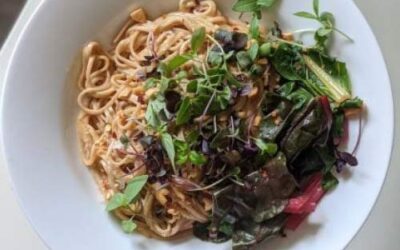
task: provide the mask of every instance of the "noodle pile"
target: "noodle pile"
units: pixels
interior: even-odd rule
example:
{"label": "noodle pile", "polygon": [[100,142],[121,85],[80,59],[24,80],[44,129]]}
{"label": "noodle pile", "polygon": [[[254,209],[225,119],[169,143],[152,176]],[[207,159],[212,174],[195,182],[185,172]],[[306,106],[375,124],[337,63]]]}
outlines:
{"label": "noodle pile", "polygon": [[[147,129],[145,114],[150,97],[159,90],[152,88],[145,90],[143,85],[148,75],[155,71],[159,62],[167,61],[179,54],[184,54],[190,50],[190,41],[193,31],[200,27],[205,27],[207,33],[211,34],[220,28],[247,33],[247,25],[224,17],[218,10],[214,1],[210,0],[199,1],[191,0],[180,0],[179,11],[162,16],[153,21],[148,20],[144,11],[140,8],[132,12],[129,19],[113,41],[114,45],[111,50],[105,50],[98,42],[90,42],[82,51],[82,70],[78,84],[80,91],[78,98],[80,112],[77,123],[82,159],[93,173],[106,200],[125,188],[126,184],[136,176],[145,175],[147,167],[143,158],[143,147],[139,141],[142,136],[154,135],[154,131]],[[134,219],[140,232],[149,236],[166,238],[191,228],[193,221],[206,222],[212,207],[212,198],[206,194],[191,193],[172,183],[162,184],[157,182],[145,186],[139,199],[127,207],[117,209],[114,214],[122,219]],[[182,169],[182,176],[196,183],[201,180],[200,171],[189,165]],[[124,136],[131,138],[125,147],[119,139]],[[198,57],[203,61],[208,51],[201,51]],[[247,108],[249,114],[241,112],[243,116],[252,116],[254,112]],[[238,104],[237,109],[243,109],[244,102]],[[187,62],[185,67],[190,68],[194,62]],[[249,107],[257,103],[259,98],[255,98]]]}

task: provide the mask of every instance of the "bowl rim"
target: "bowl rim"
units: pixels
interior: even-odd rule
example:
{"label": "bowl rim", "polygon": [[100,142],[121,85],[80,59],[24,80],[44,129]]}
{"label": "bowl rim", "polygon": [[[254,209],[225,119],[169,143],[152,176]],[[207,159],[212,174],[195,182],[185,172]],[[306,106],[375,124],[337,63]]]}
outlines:
{"label": "bowl rim", "polygon": [[[46,5],[51,1],[42,0],[38,0],[38,2],[29,14],[24,22],[23,22],[19,31],[13,28],[10,34],[18,32],[14,44],[10,44],[11,52],[7,60],[6,68],[4,71],[2,84],[0,87],[0,160],[6,172],[6,178],[10,185],[21,211],[35,233],[41,240],[47,248],[52,249],[46,240],[44,233],[39,231],[33,221],[24,201],[18,192],[18,188],[13,179],[11,167],[6,158],[4,135],[4,121],[3,119],[5,106],[4,102],[7,86],[10,85],[11,70],[15,62],[18,49],[21,45],[23,43],[26,32],[30,27],[36,17],[46,11]],[[391,78],[388,69],[386,60],[384,56],[380,45],[377,39],[374,31],[366,18],[355,2],[351,0],[349,4],[353,5],[354,10],[359,17],[359,19],[368,29],[371,33],[373,38],[372,44],[377,50],[379,57],[378,59],[382,61],[383,65],[382,78],[389,84],[390,100],[389,110],[390,126],[390,149],[387,161],[383,166],[385,166],[384,175],[379,184],[379,189],[375,196],[371,207],[362,222],[347,243],[344,244],[343,249],[346,249],[359,233],[371,216],[372,212],[375,208],[381,195],[384,186],[387,180],[389,169],[392,167],[395,135],[396,122],[395,118],[396,114],[396,108],[394,104],[394,95]],[[20,15],[16,22],[17,23],[22,22]],[[26,9],[26,4],[21,12],[22,14]],[[10,40],[11,35],[9,35],[6,41]],[[3,44],[7,47],[7,41]]]}

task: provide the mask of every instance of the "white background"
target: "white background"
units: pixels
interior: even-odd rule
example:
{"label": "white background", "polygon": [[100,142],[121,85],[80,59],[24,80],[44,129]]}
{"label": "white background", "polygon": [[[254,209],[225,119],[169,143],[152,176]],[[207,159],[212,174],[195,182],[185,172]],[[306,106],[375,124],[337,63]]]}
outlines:
{"label": "white background", "polygon": [[[400,227],[400,213],[399,209],[400,199],[400,153],[400,137],[396,128],[396,133],[395,146],[392,157],[392,161],[386,182],[380,197],[367,222],[360,232],[351,243],[348,247],[348,250],[365,250],[374,249],[395,250],[400,249],[400,239],[399,235]],[[395,98],[396,111],[400,110],[400,100],[396,98],[400,95],[400,51],[398,46],[400,39],[400,34],[398,31],[400,24],[400,2],[397,0],[354,0],[368,20],[379,42],[386,60],[391,78],[393,91]],[[0,165],[0,249],[11,250],[45,250],[46,247],[32,229],[24,217],[13,194],[9,178],[4,168]],[[4,46],[0,55],[0,80],[2,76],[13,43],[24,22],[40,0],[29,0],[16,26],[8,41]],[[399,124],[400,116],[396,114],[396,124]],[[373,61],[371,61],[371,67],[373,67]],[[373,150],[373,144],[370,149]]]}

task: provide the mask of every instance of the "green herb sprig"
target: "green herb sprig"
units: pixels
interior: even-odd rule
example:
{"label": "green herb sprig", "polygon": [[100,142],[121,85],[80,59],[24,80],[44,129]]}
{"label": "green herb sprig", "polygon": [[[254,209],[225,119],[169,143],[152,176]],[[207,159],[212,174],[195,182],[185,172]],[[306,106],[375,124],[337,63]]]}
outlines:
{"label": "green herb sprig", "polygon": [[304,18],[318,21],[321,25],[321,26],[316,32],[314,37],[316,41],[316,48],[326,51],[328,43],[333,33],[336,32],[340,34],[353,43],[353,39],[339,29],[335,27],[335,19],[333,14],[329,12],[320,12],[320,4],[319,0],[313,0],[313,13],[302,11],[295,13],[296,16]]}

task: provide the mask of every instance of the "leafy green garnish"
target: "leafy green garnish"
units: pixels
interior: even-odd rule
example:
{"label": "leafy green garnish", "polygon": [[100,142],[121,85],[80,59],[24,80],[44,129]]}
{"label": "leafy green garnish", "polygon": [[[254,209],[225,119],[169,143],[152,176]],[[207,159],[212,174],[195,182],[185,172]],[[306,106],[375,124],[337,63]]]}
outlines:
{"label": "leafy green garnish", "polygon": [[234,4],[233,9],[234,11],[239,12],[255,12],[259,17],[261,14],[261,10],[263,9],[272,7],[277,0],[239,0]]}
{"label": "leafy green garnish", "polygon": [[117,192],[119,193],[114,194],[108,203],[106,209],[108,211],[112,211],[120,207],[126,206],[136,199],[138,195],[145,185],[147,183],[148,177],[147,175],[143,175],[141,176],[137,176],[132,179],[128,184],[125,189],[123,193]]}
{"label": "leafy green garnish", "polygon": [[135,223],[131,220],[124,220],[121,222],[121,226],[124,232],[129,234],[130,233],[131,233],[136,230],[137,226],[136,223]]}
{"label": "leafy green garnish", "polygon": [[250,24],[250,29],[249,27],[250,34],[253,39],[258,39],[260,35],[259,19],[258,19],[257,15],[253,15],[253,17]]}
{"label": "leafy green garnish", "polygon": [[166,75],[170,75],[172,72],[186,63],[192,58],[191,55],[177,55],[169,61],[166,65]]}
{"label": "leafy green garnish", "polygon": [[160,98],[157,98],[149,102],[145,115],[145,118],[147,122],[152,128],[156,129],[162,125],[164,123],[160,117],[160,112],[162,112],[165,108],[165,102],[164,100]]}
{"label": "leafy green garnish", "polygon": [[190,100],[187,96],[182,102],[180,105],[180,107],[177,113],[176,124],[178,126],[186,123],[190,120],[191,116],[190,109],[190,104],[191,106]]}
{"label": "leafy green garnish", "polygon": [[147,183],[148,177],[147,175],[141,175],[143,176],[139,176],[135,177],[130,181],[125,189],[124,194],[127,202],[130,203],[135,199],[143,188],[146,183]]}
{"label": "leafy green garnish", "polygon": [[257,58],[259,50],[259,47],[258,43],[253,43],[249,50],[248,51],[250,57],[253,61]]}
{"label": "leafy green garnish", "polygon": [[[177,140],[175,140],[174,143],[176,151],[176,155],[177,163],[178,165],[182,165],[187,163],[189,162],[195,165],[199,166],[203,165],[207,162],[207,158],[201,153],[193,150],[190,150],[190,146],[188,142]],[[194,141],[194,139],[192,138],[194,134],[190,135],[192,136],[188,136],[188,141]]]}
{"label": "leafy green garnish", "polygon": [[342,103],[341,102],[340,108],[345,109],[358,109],[362,108],[363,104],[363,102],[360,98],[356,97],[355,98],[347,100]]}
{"label": "leafy green garnish", "polygon": [[259,138],[255,140],[255,142],[257,146],[263,153],[267,153],[268,155],[272,156],[276,154],[278,150],[278,148],[277,144],[273,143],[267,143],[263,140]]}
{"label": "leafy green garnish", "polygon": [[322,186],[325,192],[331,190],[336,187],[339,183],[338,179],[330,172],[328,172],[328,173],[324,175],[322,182]]}
{"label": "leafy green garnish", "polygon": [[203,45],[205,41],[206,35],[206,31],[204,27],[202,27],[200,28],[195,30],[192,35],[191,44],[192,51],[195,53],[199,52],[198,51]]}
{"label": "leafy green garnish", "polygon": [[319,22],[321,26],[315,34],[315,39],[317,43],[316,48],[326,52],[329,39],[330,39],[333,32],[337,32],[346,38],[350,41],[353,42],[352,38],[347,35],[335,27],[335,20],[333,14],[328,12],[324,12],[320,13],[319,6],[319,0],[313,0],[313,9],[314,13],[303,11],[295,13],[296,16],[309,19],[315,20]]}
{"label": "leafy green garnish", "polygon": [[207,158],[202,154],[201,154],[196,151],[191,151],[189,155],[189,158],[190,162],[194,164],[195,165],[199,166],[203,165],[207,162]]}
{"label": "leafy green garnish", "polygon": [[169,158],[175,174],[177,174],[177,170],[175,166],[175,150],[173,141],[172,136],[168,133],[165,132],[161,134],[161,143],[164,149],[167,153],[168,157]]}
{"label": "leafy green garnish", "polygon": [[307,89],[309,91],[316,96],[323,96],[325,95],[339,104],[351,97],[351,84],[349,75],[345,63],[339,61],[331,58],[317,51],[304,52],[301,48],[286,44],[281,44],[276,50],[272,58],[272,62],[276,70],[286,79],[292,81],[301,81]]}
{"label": "leafy green garnish", "polygon": [[108,211],[112,211],[120,207],[124,206],[128,204],[126,197],[123,193],[117,193],[115,194],[114,194],[108,203],[106,209]]}
{"label": "leafy green garnish", "polygon": [[241,51],[237,53],[236,56],[237,61],[240,67],[245,70],[249,68],[252,64],[252,59],[248,53],[244,51]]}
{"label": "leafy green garnish", "polygon": [[237,12],[252,12],[259,11],[260,9],[260,7],[257,2],[259,1],[257,0],[238,0],[233,6],[233,10]]}

